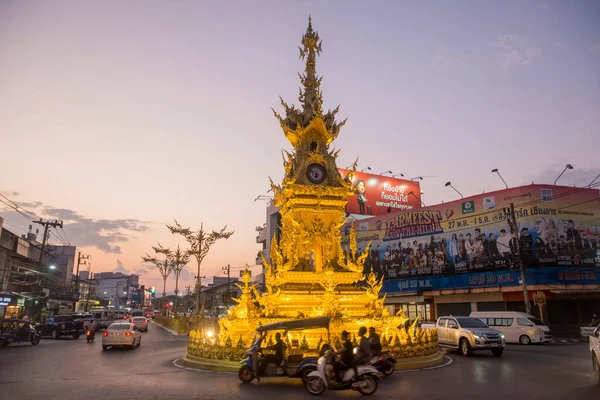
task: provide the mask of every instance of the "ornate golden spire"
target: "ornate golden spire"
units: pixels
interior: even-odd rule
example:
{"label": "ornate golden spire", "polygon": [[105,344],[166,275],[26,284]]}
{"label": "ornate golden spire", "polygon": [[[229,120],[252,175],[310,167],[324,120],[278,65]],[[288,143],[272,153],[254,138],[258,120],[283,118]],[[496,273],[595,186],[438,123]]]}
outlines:
{"label": "ornate golden spire", "polygon": [[309,15],[309,21],[306,33],[302,37],[302,42],[303,47],[299,47],[300,53],[300,58],[306,62],[304,75],[299,75],[304,91],[300,88],[300,94],[299,99],[303,107],[303,112],[309,121],[315,117],[322,115],[322,96],[320,88],[321,77],[317,77],[316,70],[316,58],[321,52],[321,41],[318,34],[313,31],[311,18]]}
{"label": "ornate golden spire", "polygon": [[300,58],[305,61],[305,69],[304,74],[299,74],[300,79],[302,86],[300,90],[299,100],[302,105],[302,110],[298,109],[293,105],[289,106],[282,98],[281,103],[285,109],[285,119],[273,110],[274,114],[278,118],[285,133],[288,138],[295,145],[298,140],[298,129],[303,129],[310,125],[315,119],[321,118],[327,132],[327,143],[333,141],[337,136],[341,127],[345,124],[346,120],[339,123],[335,123],[335,116],[338,111],[339,106],[323,115],[322,105],[323,101],[320,86],[322,77],[318,77],[316,71],[316,57],[322,52],[321,43],[322,43],[318,33],[313,30],[311,17],[309,16],[308,28],[302,38],[301,47],[299,47],[300,54]]}

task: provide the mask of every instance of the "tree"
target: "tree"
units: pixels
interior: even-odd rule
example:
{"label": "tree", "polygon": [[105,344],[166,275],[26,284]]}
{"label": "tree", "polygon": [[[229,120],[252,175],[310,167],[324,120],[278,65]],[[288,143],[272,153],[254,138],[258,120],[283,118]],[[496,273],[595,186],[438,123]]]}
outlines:
{"label": "tree", "polygon": [[158,242],[158,246],[152,246],[152,248],[157,255],[161,254],[165,255],[165,260],[159,260],[156,256],[152,257],[146,253],[146,256],[142,256],[142,258],[145,262],[149,262],[154,264],[158,268],[161,275],[163,279],[163,301],[162,308],[165,309],[166,283],[168,277],[172,271],[170,259],[171,250],[163,247]]}
{"label": "tree", "polygon": [[[218,240],[223,239],[227,239],[233,235],[234,231],[226,231],[227,225],[220,230],[211,232],[205,231],[202,223],[199,230],[196,233],[189,228],[182,227],[175,219],[175,226],[166,225],[172,234],[178,234],[184,237],[191,248],[185,252],[189,255],[195,257],[197,263],[196,286],[196,298],[195,319],[198,320],[200,312],[200,302],[201,276],[201,266],[202,262],[208,253],[212,245]],[[204,303],[202,306],[202,318],[204,314]]]}
{"label": "tree", "polygon": [[[191,256],[186,252],[181,251],[178,244],[177,250],[170,254],[170,262],[171,268],[175,276],[175,281],[176,279],[174,294],[175,292],[175,314],[177,315],[179,303],[178,302],[178,283],[179,277],[181,272],[189,262]],[[184,312],[188,312],[185,309]]]}

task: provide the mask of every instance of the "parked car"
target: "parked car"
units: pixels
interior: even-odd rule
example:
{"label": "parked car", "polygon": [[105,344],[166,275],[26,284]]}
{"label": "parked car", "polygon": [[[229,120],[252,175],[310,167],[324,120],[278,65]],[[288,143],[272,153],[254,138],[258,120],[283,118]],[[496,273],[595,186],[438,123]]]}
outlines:
{"label": "parked car", "polygon": [[85,332],[83,320],[74,320],[71,315],[58,315],[56,316],[50,316],[43,322],[35,326],[36,331],[42,336],[51,336],[53,340],[65,335],[70,335],[75,339],[77,339]]}
{"label": "parked car", "polygon": [[590,349],[592,356],[592,362],[595,375],[597,383],[600,384],[600,324],[589,337],[589,343]]}
{"label": "parked car", "polygon": [[147,332],[148,330],[148,321],[145,317],[141,317],[137,316],[139,317],[133,317],[132,322],[138,329],[139,331],[143,331]]}
{"label": "parked car", "polygon": [[503,312],[473,312],[469,315],[479,319],[490,327],[504,333],[506,343],[519,343],[523,345],[528,345],[532,343],[542,343],[552,341],[552,335],[548,326],[543,322],[531,315],[526,313],[509,311]]}
{"label": "parked car", "polygon": [[436,325],[438,336],[439,345],[443,347],[448,347],[458,349],[464,356],[468,356],[472,355],[473,351],[490,350],[494,356],[502,356],[505,344],[503,332],[490,328],[479,319],[470,317],[458,317],[450,316],[438,318]]}
{"label": "parked car", "polygon": [[110,347],[126,346],[132,349],[141,345],[141,335],[135,324],[127,322],[118,322],[110,325],[103,334],[102,339],[102,348],[104,352]]}
{"label": "parked car", "polygon": [[12,343],[30,342],[35,347],[40,341],[40,336],[39,334],[28,320],[21,320],[0,318],[0,347],[5,347]]}

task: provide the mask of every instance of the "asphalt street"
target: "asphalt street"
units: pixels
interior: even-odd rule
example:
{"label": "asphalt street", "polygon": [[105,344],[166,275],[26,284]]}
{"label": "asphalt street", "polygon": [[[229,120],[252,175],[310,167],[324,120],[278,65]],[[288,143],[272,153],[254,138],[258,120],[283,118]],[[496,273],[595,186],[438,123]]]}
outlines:
{"label": "asphalt street", "polygon": [[[26,344],[9,346],[0,350],[0,399],[84,399],[88,400],[151,399],[284,399],[288,400],[312,398],[297,379],[264,379],[259,383],[241,384],[235,374],[193,371],[179,368],[172,362],[185,353],[187,338],[173,336],[152,324],[148,333],[142,333],[141,348],[101,351],[101,334],[93,344],[87,344],[83,336],[78,340],[67,338],[56,340],[45,339],[36,347]],[[585,343],[536,346],[508,346],[501,359],[486,353],[477,353],[469,359],[451,352],[447,354],[449,363],[444,367],[421,371],[398,373],[382,381],[373,399],[506,399],[512,397],[522,399],[600,399],[600,385],[595,383],[589,350]],[[325,392],[322,397],[331,398],[361,397],[357,392]]]}

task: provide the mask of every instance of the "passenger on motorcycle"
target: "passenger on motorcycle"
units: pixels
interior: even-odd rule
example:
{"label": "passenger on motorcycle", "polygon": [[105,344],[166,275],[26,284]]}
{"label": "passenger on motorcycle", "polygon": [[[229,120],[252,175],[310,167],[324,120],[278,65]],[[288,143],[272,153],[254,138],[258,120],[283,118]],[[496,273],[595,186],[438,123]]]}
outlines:
{"label": "passenger on motorcycle", "polygon": [[369,334],[370,348],[372,356],[373,357],[377,357],[381,355],[382,348],[379,335],[376,332],[374,327],[370,327],[369,330]]}
{"label": "passenger on motorcycle", "polygon": [[367,328],[362,325],[359,329],[360,342],[358,350],[358,353],[351,363],[354,371],[354,379],[358,378],[358,373],[357,366],[367,364],[371,361],[371,348],[370,344],[369,339],[365,336],[367,332]]}
{"label": "passenger on motorcycle", "polygon": [[341,382],[341,372],[350,368],[352,363],[353,357],[353,345],[349,339],[349,335],[347,331],[343,331],[341,334],[342,340],[342,348],[334,355],[339,355],[341,356],[340,360],[333,362],[333,370],[335,374],[337,382]]}

